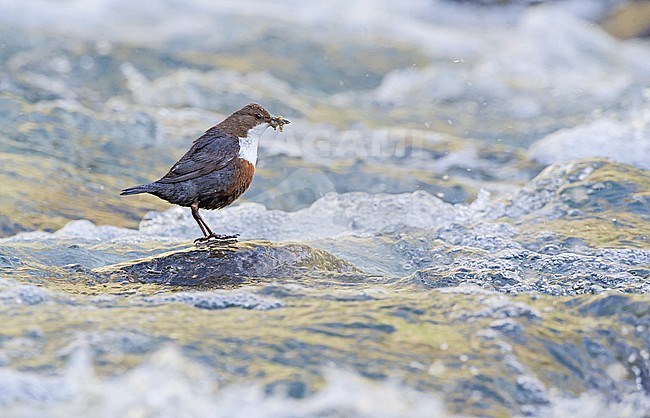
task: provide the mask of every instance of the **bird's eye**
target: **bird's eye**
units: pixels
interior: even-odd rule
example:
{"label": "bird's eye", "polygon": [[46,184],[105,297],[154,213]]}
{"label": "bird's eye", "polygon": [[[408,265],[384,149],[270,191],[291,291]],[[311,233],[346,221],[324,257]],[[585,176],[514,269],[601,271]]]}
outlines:
{"label": "bird's eye", "polygon": [[256,118],[261,119],[263,118],[263,115],[261,113],[257,113],[256,116]]}

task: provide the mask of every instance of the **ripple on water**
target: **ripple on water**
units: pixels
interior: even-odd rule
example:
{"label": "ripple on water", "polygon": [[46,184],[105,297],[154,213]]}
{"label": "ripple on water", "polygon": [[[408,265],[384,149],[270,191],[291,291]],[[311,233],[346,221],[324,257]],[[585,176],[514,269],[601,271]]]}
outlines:
{"label": "ripple on water", "polygon": [[197,308],[204,309],[215,310],[236,307],[245,309],[266,310],[275,309],[284,306],[284,302],[278,299],[267,296],[263,296],[247,291],[239,290],[237,291],[223,292],[215,291],[193,292],[178,292],[160,295],[149,296],[142,299],[145,303],[156,305],[165,305],[171,303],[183,303]]}

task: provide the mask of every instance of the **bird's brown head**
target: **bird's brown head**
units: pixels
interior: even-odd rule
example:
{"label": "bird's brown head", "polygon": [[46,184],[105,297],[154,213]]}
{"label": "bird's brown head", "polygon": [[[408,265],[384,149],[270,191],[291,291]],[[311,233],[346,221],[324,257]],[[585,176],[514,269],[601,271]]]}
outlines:
{"label": "bird's brown head", "polygon": [[269,126],[275,129],[279,127],[282,131],[282,126],[291,122],[279,116],[277,117],[271,116],[269,112],[260,105],[255,103],[251,103],[233,113],[221,122],[218,126],[228,134],[238,137],[246,137],[248,132],[252,129],[258,127],[263,130]]}

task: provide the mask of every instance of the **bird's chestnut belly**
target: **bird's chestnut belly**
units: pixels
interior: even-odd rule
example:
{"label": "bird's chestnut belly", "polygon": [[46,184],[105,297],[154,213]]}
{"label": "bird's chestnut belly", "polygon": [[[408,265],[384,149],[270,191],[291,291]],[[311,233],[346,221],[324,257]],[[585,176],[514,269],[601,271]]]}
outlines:
{"label": "bird's chestnut belly", "polygon": [[243,159],[236,158],[231,165],[224,169],[206,176],[200,186],[199,201],[199,208],[210,209],[219,209],[231,204],[243,194],[251,184],[254,173],[254,166],[249,162]]}

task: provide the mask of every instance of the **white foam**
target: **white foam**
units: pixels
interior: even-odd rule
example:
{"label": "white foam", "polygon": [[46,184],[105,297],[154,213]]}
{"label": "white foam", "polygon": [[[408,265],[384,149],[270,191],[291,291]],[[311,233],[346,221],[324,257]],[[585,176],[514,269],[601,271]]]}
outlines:
{"label": "white foam", "polygon": [[[328,193],[309,207],[293,212],[286,212],[278,210],[269,210],[262,204],[248,203],[226,208],[219,211],[206,211],[203,215],[209,224],[223,225],[222,233],[238,233],[243,238],[263,238],[275,241],[292,240],[304,241],[354,235],[370,235],[406,227],[429,229],[452,223],[467,223],[486,208],[463,205],[452,205],[426,192],[418,192],[395,195],[383,194],[370,194],[361,192],[341,194]],[[157,213],[152,212],[141,223],[139,231],[147,235],[180,236],[193,237],[196,227],[187,210],[180,208],[173,208],[165,212]]]}
{"label": "white foam", "polygon": [[558,131],[539,140],[530,147],[528,153],[531,158],[545,164],[552,164],[558,161],[564,161],[592,157],[601,157],[647,169],[650,169],[650,106],[647,112],[647,120],[640,119],[625,121],[618,121],[608,118],[604,118],[579,126]]}
{"label": "white foam", "polygon": [[294,399],[282,394],[265,394],[263,381],[219,387],[218,377],[203,365],[198,364],[182,355],[178,348],[170,346],[152,354],[149,360],[124,373],[107,377],[96,374],[87,350],[76,351],[62,376],[51,376],[45,373],[0,368],[0,401],[3,406],[3,416],[36,417],[46,415],[52,417],[85,416],[230,417],[248,417],[279,418],[316,416],[411,417],[449,416],[444,405],[436,396],[420,392],[393,382],[374,382],[352,373],[336,370],[326,370],[324,389],[303,399]]}

